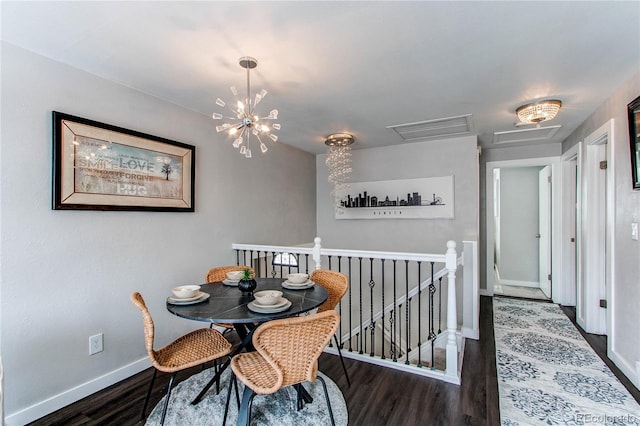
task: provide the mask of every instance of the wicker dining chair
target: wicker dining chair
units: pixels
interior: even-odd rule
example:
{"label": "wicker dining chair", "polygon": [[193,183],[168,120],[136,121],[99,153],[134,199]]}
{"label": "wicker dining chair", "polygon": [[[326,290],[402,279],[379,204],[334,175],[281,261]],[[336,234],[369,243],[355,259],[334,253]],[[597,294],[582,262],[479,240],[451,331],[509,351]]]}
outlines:
{"label": "wicker dining chair", "polygon": [[255,278],[255,272],[253,268],[249,266],[241,265],[233,265],[227,266],[214,267],[209,270],[206,276],[206,281],[207,283],[223,281],[226,277],[226,273],[234,271],[244,271],[245,269],[249,269],[251,276]]}
{"label": "wicker dining chair", "polygon": [[311,382],[318,378],[323,386],[332,426],[335,423],[325,381],[318,373],[318,358],[339,327],[340,316],[335,310],[305,316],[288,318],[266,322],[255,330],[252,341],[256,351],[238,354],[232,358],[231,365],[234,375],[230,384],[229,394],[233,385],[237,386],[236,378],[243,382],[245,386],[238,414],[238,425],[249,425],[252,401],[256,394],[263,395],[272,394],[287,386],[296,386],[298,390],[298,408],[301,403],[301,382]]}
{"label": "wicker dining chair", "polygon": [[[348,277],[344,274],[336,271],[320,269],[317,269],[312,272],[310,279],[315,283],[325,288],[328,293],[328,298],[323,304],[318,307],[318,312],[323,312],[329,310],[334,310],[342,298],[346,293],[348,289],[349,281]],[[347,381],[349,388],[351,384],[350,380],[344,360],[341,351],[341,345],[336,335],[334,335],[334,338],[340,359]]]}
{"label": "wicker dining chair", "polygon": [[195,330],[175,340],[160,350],[154,350],[154,343],[155,329],[153,320],[142,296],[139,292],[134,292],[131,296],[131,301],[142,311],[145,337],[145,344],[149,357],[154,368],[154,372],[142,411],[141,420],[145,418],[146,411],[157,372],[159,371],[171,374],[167,390],[160,423],[162,426],[165,418],[174,379],[177,372],[195,366],[200,365],[227,355],[231,352],[232,345],[216,329],[204,328]]}
{"label": "wicker dining chair", "polygon": [[[249,269],[251,277],[255,277],[255,272],[253,268],[249,266],[241,265],[232,265],[228,266],[213,267],[209,270],[206,275],[205,279],[207,283],[218,282],[222,281],[227,278],[226,273],[234,271],[244,271],[245,269]],[[223,329],[223,334],[234,329],[234,325],[229,323],[211,323],[210,328],[217,326]]]}

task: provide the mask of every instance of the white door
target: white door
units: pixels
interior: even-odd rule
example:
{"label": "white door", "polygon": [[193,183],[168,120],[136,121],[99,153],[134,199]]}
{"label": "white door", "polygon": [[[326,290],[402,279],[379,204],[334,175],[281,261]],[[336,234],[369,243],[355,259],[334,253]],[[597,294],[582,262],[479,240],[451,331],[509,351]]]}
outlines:
{"label": "white door", "polygon": [[[614,263],[615,235],[612,220],[615,216],[614,203],[615,176],[612,172],[615,162],[614,151],[610,145],[613,141],[613,118],[586,137],[578,153],[578,193],[579,199],[577,217],[578,227],[577,294],[576,315],[578,322],[587,333],[606,334],[610,330],[614,299],[610,298],[614,279],[613,272],[611,267]],[[612,339],[607,339],[607,352],[611,353]]]}
{"label": "white door", "polygon": [[569,161],[569,167],[570,173],[567,177],[569,178],[568,187],[568,215],[569,241],[571,249],[569,250],[568,263],[567,267],[568,271],[567,282],[564,284],[566,289],[565,294],[564,304],[570,306],[576,306],[576,286],[578,265],[577,240],[577,204],[578,200],[577,193],[577,186],[578,174],[577,159],[575,158]]}
{"label": "white door", "polygon": [[582,290],[580,295],[582,299],[580,316],[584,317],[584,325],[580,324],[588,333],[599,334],[606,334],[606,311],[600,303],[606,299],[607,271],[607,234],[606,230],[607,180],[606,169],[601,169],[600,164],[606,160],[606,144],[607,140],[606,136],[591,144],[585,144],[584,167],[582,204],[580,213],[582,217],[581,244],[581,281]]}
{"label": "white door", "polygon": [[539,278],[540,288],[547,298],[551,298],[551,208],[551,166],[546,166],[539,171],[539,229],[538,233],[539,245]]}

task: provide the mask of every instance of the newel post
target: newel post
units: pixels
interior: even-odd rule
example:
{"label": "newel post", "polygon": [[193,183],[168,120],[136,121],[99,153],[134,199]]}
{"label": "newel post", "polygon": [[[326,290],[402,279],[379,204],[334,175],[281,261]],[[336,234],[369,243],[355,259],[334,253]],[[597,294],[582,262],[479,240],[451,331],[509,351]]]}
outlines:
{"label": "newel post", "polygon": [[315,263],[315,268],[316,270],[321,268],[321,238],[319,237],[315,237],[314,242],[314,246],[312,252],[312,256]]}
{"label": "newel post", "polygon": [[446,365],[445,376],[459,384],[458,367],[458,353],[456,331],[457,333],[457,317],[456,294],[456,276],[457,262],[456,243],[453,241],[447,241],[447,248],[445,265],[448,272],[448,284],[447,307],[447,332],[446,355]]}

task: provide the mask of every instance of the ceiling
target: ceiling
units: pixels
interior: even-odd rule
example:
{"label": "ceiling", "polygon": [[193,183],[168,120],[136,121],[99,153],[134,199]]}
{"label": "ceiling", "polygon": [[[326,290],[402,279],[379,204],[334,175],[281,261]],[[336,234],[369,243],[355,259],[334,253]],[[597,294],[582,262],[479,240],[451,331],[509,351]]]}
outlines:
{"label": "ceiling", "polygon": [[[279,141],[315,154],[325,152],[324,135],[347,131],[356,135],[355,149],[408,143],[387,126],[472,114],[470,124],[484,149],[522,145],[561,142],[622,84],[640,70],[640,1],[568,2],[487,1],[461,2],[209,2],[1,2],[2,40],[205,115],[218,111],[215,99],[233,100],[228,86],[235,85],[243,95],[247,73],[237,62],[241,56],[254,56],[259,66],[251,72],[252,92],[264,88],[270,92],[257,109],[264,111],[279,109]],[[545,98],[561,99],[564,105],[557,118],[541,125],[561,127],[545,140],[493,144],[493,133],[517,130],[514,110],[522,104]],[[232,145],[222,132],[212,139]]]}

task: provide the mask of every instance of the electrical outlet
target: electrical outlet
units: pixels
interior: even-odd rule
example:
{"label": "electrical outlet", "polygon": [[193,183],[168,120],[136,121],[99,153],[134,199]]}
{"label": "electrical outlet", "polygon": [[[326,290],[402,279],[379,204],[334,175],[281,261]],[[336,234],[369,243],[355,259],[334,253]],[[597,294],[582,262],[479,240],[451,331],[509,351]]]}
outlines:
{"label": "electrical outlet", "polygon": [[101,333],[89,337],[89,355],[93,355],[95,354],[103,351],[103,334]]}

